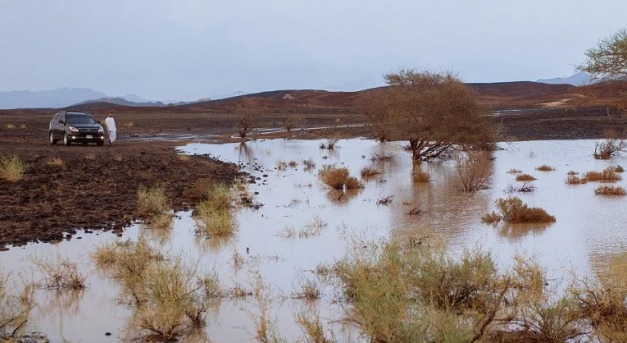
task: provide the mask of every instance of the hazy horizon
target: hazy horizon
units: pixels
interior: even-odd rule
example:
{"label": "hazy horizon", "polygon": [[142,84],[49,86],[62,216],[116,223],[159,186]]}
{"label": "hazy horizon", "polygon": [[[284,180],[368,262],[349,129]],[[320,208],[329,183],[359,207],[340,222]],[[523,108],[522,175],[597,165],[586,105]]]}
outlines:
{"label": "hazy horizon", "polygon": [[353,91],[384,85],[382,74],[405,68],[453,71],[466,82],[534,81],[538,79],[570,76],[576,72],[575,66],[583,62],[585,51],[623,27],[627,3],[617,0],[606,1],[601,5],[584,1],[529,1],[505,2],[490,0],[479,3],[462,0],[445,2],[407,1],[384,3],[370,0],[320,1],[315,2],[270,0],[262,2],[233,1],[151,0],[93,2],[77,0],[42,2],[31,0],[0,0],[0,42],[4,48],[0,56],[0,91],[41,91],[62,88],[88,88],[114,96],[133,94],[148,100],[169,101],[185,101],[283,89],[322,89],[332,91]]}

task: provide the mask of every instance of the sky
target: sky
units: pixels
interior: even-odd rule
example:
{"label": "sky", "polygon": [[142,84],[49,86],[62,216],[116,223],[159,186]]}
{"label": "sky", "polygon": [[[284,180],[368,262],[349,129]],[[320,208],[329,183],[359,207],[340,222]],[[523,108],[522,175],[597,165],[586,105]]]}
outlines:
{"label": "sky", "polygon": [[334,91],[353,91],[384,85],[383,75],[403,68],[454,72],[465,82],[504,82],[568,76],[576,72],[575,67],[585,61],[585,51],[626,26],[627,1],[623,0],[348,0],[65,0],[0,0],[0,91],[25,90],[36,91],[62,88],[88,88],[114,96],[134,94],[148,100],[185,101],[283,89],[320,89]]}

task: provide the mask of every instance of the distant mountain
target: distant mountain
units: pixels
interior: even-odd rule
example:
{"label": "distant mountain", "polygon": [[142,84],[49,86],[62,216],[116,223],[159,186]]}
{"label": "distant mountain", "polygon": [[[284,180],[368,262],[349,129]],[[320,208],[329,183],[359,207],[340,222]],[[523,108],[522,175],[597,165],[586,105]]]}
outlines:
{"label": "distant mountain", "polygon": [[35,91],[10,91],[0,92],[0,108],[4,109],[27,108],[59,108],[68,106],[77,103],[86,101],[92,99],[96,99],[106,97],[106,94],[85,88],[60,88],[55,90]]}
{"label": "distant mountain", "polygon": [[553,84],[568,84],[576,86],[588,85],[592,82],[592,78],[590,74],[584,72],[580,72],[573,75],[566,77],[561,77],[549,79],[540,79],[536,81],[540,83]]}
{"label": "distant mountain", "polygon": [[165,106],[160,102],[146,100],[134,94],[130,94],[120,97],[111,97],[104,93],[86,88],[59,88],[59,89],[40,91],[10,91],[0,92],[0,109],[33,108],[65,108],[73,105],[91,102],[105,102],[127,106]]}
{"label": "distant mountain", "polygon": [[[151,102],[134,95],[128,95],[123,97],[107,97],[91,100],[80,102],[82,103],[72,104],[72,106],[93,103],[109,103],[119,105],[137,107],[158,107],[165,106],[163,102],[155,101]],[[130,101],[129,96],[132,99],[136,99]]]}

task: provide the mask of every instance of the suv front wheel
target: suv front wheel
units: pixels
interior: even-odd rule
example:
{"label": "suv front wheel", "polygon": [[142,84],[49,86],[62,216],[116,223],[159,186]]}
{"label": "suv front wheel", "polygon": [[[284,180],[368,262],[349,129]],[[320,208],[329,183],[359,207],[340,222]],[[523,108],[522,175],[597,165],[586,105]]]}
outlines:
{"label": "suv front wheel", "polygon": [[52,131],[50,131],[49,134],[49,140],[51,145],[52,145],[56,144],[57,140],[57,139],[54,138],[54,135]]}
{"label": "suv front wheel", "polygon": [[69,138],[67,133],[64,134],[63,142],[65,146],[67,146],[71,145],[71,143],[70,138]]}

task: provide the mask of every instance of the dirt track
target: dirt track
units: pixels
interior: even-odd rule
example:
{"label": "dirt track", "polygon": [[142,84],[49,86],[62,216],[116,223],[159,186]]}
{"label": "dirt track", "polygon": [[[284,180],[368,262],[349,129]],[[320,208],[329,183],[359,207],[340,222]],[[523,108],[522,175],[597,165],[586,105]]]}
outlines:
{"label": "dirt track", "polygon": [[[0,157],[16,155],[28,165],[24,179],[15,183],[0,179],[0,249],[10,245],[21,245],[31,242],[70,239],[76,229],[121,231],[126,225],[139,218],[136,212],[136,193],[140,185],[164,188],[175,210],[194,207],[194,199],[186,192],[198,178],[207,178],[227,182],[232,181],[238,173],[238,167],[202,157],[192,157],[188,160],[180,159],[172,147],[185,143],[163,140],[175,137],[218,137],[224,140],[237,131],[232,116],[195,113],[116,113],[119,141],[115,144],[102,147],[49,145],[47,141],[47,125],[54,111],[1,111],[0,116]],[[627,125],[627,118],[614,114],[608,115],[603,109],[594,108],[576,111],[559,109],[523,111],[493,117],[502,127],[504,137],[517,140],[536,139],[556,139],[601,138],[605,128],[613,128],[622,133]],[[331,126],[323,130],[301,130],[294,132],[273,134],[280,137],[291,136],[301,138],[366,136],[370,129],[364,125],[355,127],[347,124],[365,124],[365,117],[348,113],[319,114],[308,115],[303,124],[310,127]],[[277,117],[267,117],[262,125],[268,128],[280,128]],[[64,161],[64,166],[48,165],[54,157]],[[101,121],[106,115],[101,113],[94,116]]]}

